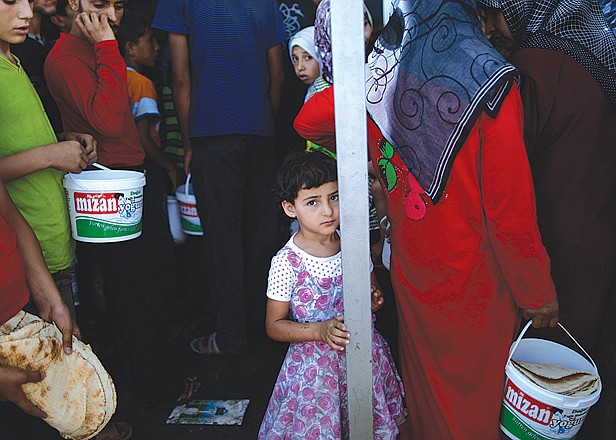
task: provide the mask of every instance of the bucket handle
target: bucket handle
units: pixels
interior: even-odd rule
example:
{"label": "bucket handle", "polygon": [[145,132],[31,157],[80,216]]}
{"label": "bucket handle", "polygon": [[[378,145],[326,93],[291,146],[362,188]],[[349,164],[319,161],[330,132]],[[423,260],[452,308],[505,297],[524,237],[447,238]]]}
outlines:
{"label": "bucket handle", "polygon": [[[598,370],[596,365],[594,361],[591,357],[586,351],[570,333],[560,322],[558,324],[562,329],[577,346],[585,355],[590,361],[595,370],[594,373],[598,375]],[[510,352],[509,356],[507,360],[508,365],[519,343],[529,328],[532,323],[532,320],[529,320],[520,334],[516,340]]]}
{"label": "bucket handle", "polygon": [[112,171],[111,169],[103,165],[96,162],[94,162],[90,165],[104,171]]}
{"label": "bucket handle", "polygon": [[185,194],[186,196],[190,195],[189,191],[189,187],[191,178],[191,173],[188,173],[185,184],[185,189],[184,187]]}

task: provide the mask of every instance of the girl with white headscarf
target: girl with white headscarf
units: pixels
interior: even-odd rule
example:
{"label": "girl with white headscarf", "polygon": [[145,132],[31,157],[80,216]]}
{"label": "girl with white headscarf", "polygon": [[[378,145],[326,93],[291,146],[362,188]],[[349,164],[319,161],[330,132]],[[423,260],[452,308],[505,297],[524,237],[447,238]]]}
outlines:
{"label": "girl with white headscarf", "polygon": [[[289,55],[296,75],[304,84],[308,84],[309,86],[305,96],[304,102],[318,90],[316,90],[315,82],[321,75],[321,68],[319,59],[314,42],[314,26],[309,26],[296,33],[289,41]],[[299,48],[299,53],[294,55],[295,48]],[[300,58],[304,55],[305,59]],[[306,54],[302,54],[303,50]]]}

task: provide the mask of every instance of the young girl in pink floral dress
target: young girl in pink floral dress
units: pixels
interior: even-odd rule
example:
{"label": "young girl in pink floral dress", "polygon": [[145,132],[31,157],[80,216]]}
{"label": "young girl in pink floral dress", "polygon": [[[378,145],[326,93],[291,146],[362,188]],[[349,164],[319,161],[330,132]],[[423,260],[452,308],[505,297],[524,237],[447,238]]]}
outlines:
{"label": "young girl in pink floral dress", "polygon": [[[320,153],[303,153],[290,157],[282,166],[278,175],[277,188],[283,210],[289,217],[298,219],[299,229],[272,260],[268,281],[266,326],[268,335],[275,340],[290,343],[259,432],[258,439],[348,439],[348,426],[345,346],[351,341],[343,316],[342,264],[340,252],[338,190],[335,161]],[[372,362],[373,374],[374,439],[395,439],[399,433],[398,426],[404,420],[403,389],[387,343],[373,326]],[[376,311],[384,302],[372,273],[372,310]]]}

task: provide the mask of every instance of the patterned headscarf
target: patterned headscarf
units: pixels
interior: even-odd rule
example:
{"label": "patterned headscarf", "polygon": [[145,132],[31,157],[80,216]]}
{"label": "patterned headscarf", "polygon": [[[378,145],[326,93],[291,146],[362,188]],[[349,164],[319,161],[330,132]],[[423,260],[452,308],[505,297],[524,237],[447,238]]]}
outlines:
{"label": "patterned headscarf", "polygon": [[[315,43],[320,61],[324,78],[331,83],[333,79],[332,52],[331,31],[331,4],[330,0],[322,0],[317,7],[315,19]],[[364,15],[369,21],[373,28],[372,17],[366,5],[364,3]]]}
{"label": "patterned headscarf", "polygon": [[472,0],[399,0],[394,3],[393,12],[368,59],[366,78],[367,109],[385,137],[393,146],[408,168],[435,204],[441,197],[455,158],[482,111],[495,118],[503,100],[517,76],[515,68],[504,59],[484,37],[477,19]]}
{"label": "patterned headscarf", "polygon": [[562,51],[577,61],[592,75],[614,105],[616,105],[616,37],[610,28],[596,0],[536,0],[531,2],[523,0],[477,0],[477,7],[501,9],[511,32],[521,48],[541,48]]}

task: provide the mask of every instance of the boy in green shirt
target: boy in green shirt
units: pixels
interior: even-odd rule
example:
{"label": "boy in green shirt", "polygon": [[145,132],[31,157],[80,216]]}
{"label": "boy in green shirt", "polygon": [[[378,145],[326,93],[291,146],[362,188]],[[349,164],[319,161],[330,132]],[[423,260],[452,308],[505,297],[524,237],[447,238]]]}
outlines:
{"label": "boy in green shirt", "polygon": [[71,287],[70,266],[74,258],[74,244],[71,238],[66,197],[62,184],[62,177],[65,172],[79,173],[96,160],[96,142],[91,135],[71,133],[60,135],[63,141],[58,141],[36,92],[17,58],[11,54],[10,46],[25,41],[32,16],[31,2],[27,0],[18,0],[13,3],[0,2],[0,111],[0,176],[5,183],[12,199],[34,231],[41,245],[46,263],[73,317],[75,317]]}

